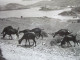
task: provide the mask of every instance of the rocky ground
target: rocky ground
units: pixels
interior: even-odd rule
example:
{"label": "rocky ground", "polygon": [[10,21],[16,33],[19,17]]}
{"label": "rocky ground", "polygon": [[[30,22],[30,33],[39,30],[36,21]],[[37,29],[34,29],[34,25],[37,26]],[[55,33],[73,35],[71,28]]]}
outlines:
{"label": "rocky ground", "polygon": [[[21,38],[21,34],[19,38],[19,39],[14,35],[13,34],[13,39],[15,40],[8,40],[8,36],[7,35],[5,39],[0,39],[0,48],[2,49],[3,57],[7,59],[8,60],[80,60],[80,46],[75,45],[77,46],[75,48],[74,46],[70,47],[63,48],[59,45],[61,44],[58,44],[52,43],[53,45],[51,46],[51,41],[55,41],[56,38],[59,39],[59,37],[57,37],[53,39],[54,38],[50,35],[47,36],[49,37],[44,37],[43,40],[41,38],[37,39],[36,38],[37,45],[36,47],[32,46],[33,45],[29,46],[27,44],[26,48],[24,45],[25,39],[20,46],[18,43],[18,40]],[[0,19],[0,32],[2,32],[3,28],[10,25],[17,29],[19,26],[20,28],[20,30],[27,29],[31,29],[37,27],[43,28],[45,32],[46,31],[47,33],[51,33],[59,30],[60,29],[64,28],[68,28],[69,30],[75,32],[73,33],[77,33],[77,31],[79,35],[80,25],[79,23],[77,23],[61,22],[60,20],[56,19],[41,17],[32,17],[34,18],[30,17],[26,17],[21,19],[19,18],[12,18]],[[78,36],[77,38],[79,41],[80,37],[80,36]],[[2,37],[0,34],[0,38]],[[31,43],[32,45],[32,41],[30,41]],[[71,42],[72,44],[73,46],[73,42]]]}

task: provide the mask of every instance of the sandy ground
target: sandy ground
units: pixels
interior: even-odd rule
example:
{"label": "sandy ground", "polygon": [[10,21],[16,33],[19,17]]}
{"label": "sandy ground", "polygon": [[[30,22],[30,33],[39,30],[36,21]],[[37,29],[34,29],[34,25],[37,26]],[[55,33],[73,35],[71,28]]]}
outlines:
{"label": "sandy ground", "polygon": [[[79,49],[78,48],[80,48],[78,45],[78,47],[62,48],[56,45],[52,46],[51,46],[46,43],[45,44],[44,46],[42,43],[43,41],[46,42],[47,42],[46,39],[42,40],[39,44],[39,42],[40,40],[37,41],[37,45],[38,46],[34,47],[33,46],[29,48],[30,47],[24,47],[24,45],[19,45],[17,44],[17,40],[11,40],[13,41],[7,40],[0,40],[0,46],[2,50],[3,56],[4,57],[8,60],[79,60],[80,58],[79,57],[80,53],[79,55],[80,51],[79,53],[77,53]],[[77,48],[77,52],[76,49],[76,48]]]}

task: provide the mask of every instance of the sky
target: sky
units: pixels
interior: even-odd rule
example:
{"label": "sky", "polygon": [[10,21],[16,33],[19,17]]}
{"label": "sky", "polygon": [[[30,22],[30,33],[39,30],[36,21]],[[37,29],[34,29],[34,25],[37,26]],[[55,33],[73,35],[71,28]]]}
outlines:
{"label": "sky", "polygon": [[[4,5],[10,3],[17,3],[25,5],[27,5],[36,3],[43,0],[0,0],[0,5]],[[49,0],[45,0],[47,1]]]}

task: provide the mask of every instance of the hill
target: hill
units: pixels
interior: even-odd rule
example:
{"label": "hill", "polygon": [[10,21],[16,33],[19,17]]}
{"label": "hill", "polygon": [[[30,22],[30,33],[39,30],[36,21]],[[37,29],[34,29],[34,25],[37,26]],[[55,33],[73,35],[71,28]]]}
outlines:
{"label": "hill", "polygon": [[[55,8],[55,9],[60,9],[60,7],[62,8],[62,7],[67,7],[67,6],[80,6],[80,0],[77,0],[77,1],[76,0],[51,0],[51,1],[41,1],[30,5],[27,5],[25,6],[17,3],[10,3],[4,6],[0,6],[0,11],[4,10],[27,9],[27,8],[33,8],[33,7],[36,7],[39,6],[39,7],[50,6],[49,9],[51,10],[51,9],[54,9]],[[57,7],[57,8],[56,8]]]}
{"label": "hill", "polygon": [[75,1],[77,0],[52,0],[50,1],[41,1],[31,5],[29,5],[30,7],[43,6],[48,5],[53,7],[56,6],[64,7],[69,6],[80,6],[80,0]]}
{"label": "hill", "polygon": [[21,9],[25,9],[29,8],[25,6],[17,3],[10,3],[4,6],[1,6],[0,9],[0,11],[11,10],[16,10]]}

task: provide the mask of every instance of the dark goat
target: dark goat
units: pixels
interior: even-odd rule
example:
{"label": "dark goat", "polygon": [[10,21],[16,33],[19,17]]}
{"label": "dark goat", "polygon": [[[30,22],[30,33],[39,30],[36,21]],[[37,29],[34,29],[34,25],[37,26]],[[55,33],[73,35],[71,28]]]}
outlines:
{"label": "dark goat", "polygon": [[1,34],[5,34],[5,30],[6,31],[9,29],[13,29],[13,27],[12,26],[8,26],[4,28]]}
{"label": "dark goat", "polygon": [[19,31],[19,33],[25,33],[23,34],[30,32],[30,30],[28,29],[24,29],[26,30]]}
{"label": "dark goat", "polygon": [[43,34],[42,36],[41,31],[44,30],[39,28],[35,28],[31,30],[30,31],[35,33],[36,37],[40,38],[39,37],[41,36],[43,40]]}
{"label": "dark goat", "polygon": [[[34,41],[33,44],[35,43],[35,47],[36,46],[35,35],[36,34],[30,33],[25,33],[22,38],[17,42],[20,44],[21,44],[22,40],[25,39],[26,39],[26,43],[28,40],[29,44],[30,46],[30,44],[29,40],[32,39]],[[26,47],[26,44],[25,45]]]}
{"label": "dark goat", "polygon": [[4,39],[6,35],[9,35],[11,38],[12,40],[12,36],[10,35],[15,34],[16,34],[19,39],[18,31],[19,29],[20,28],[16,29],[8,28],[10,29],[6,28],[3,28],[5,29],[3,31],[6,33],[3,33],[3,37]]}
{"label": "dark goat", "polygon": [[71,33],[71,31],[70,33],[68,29],[60,29],[60,30],[54,33],[53,38],[57,35],[59,34],[61,36],[67,35]]}
{"label": "dark goat", "polygon": [[78,40],[76,40],[76,35],[69,34],[71,35],[66,35],[61,42],[61,46],[63,46],[67,41],[67,44],[70,44],[71,46],[70,41],[73,41],[74,43],[74,48],[75,46],[76,42],[78,46]]}

